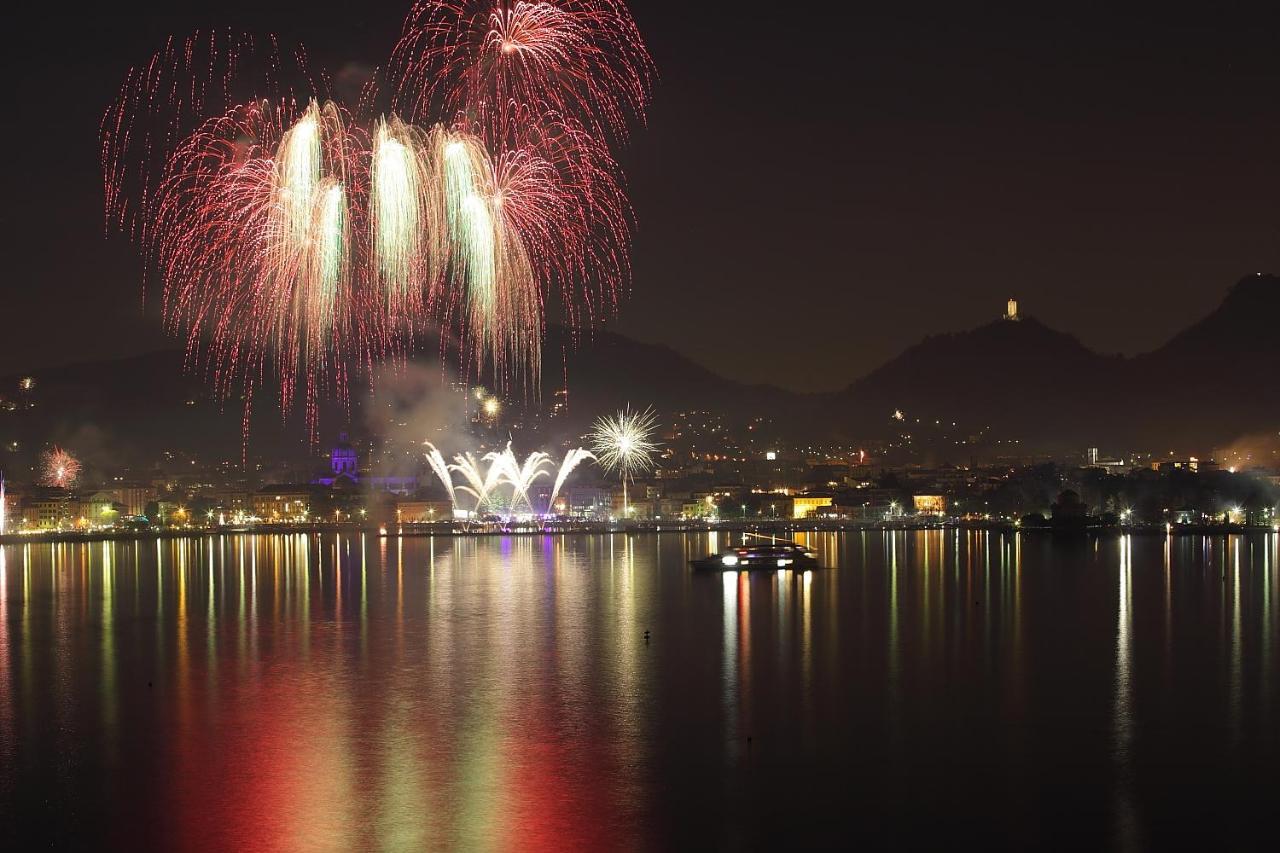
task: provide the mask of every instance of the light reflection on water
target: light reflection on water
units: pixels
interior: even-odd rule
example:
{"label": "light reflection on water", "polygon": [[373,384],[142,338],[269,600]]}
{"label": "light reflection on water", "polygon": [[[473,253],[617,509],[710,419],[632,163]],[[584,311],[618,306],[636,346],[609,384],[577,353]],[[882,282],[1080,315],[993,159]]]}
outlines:
{"label": "light reflection on water", "polygon": [[1271,769],[1280,753],[1275,723],[1275,537],[1050,539],[973,531],[810,533],[802,538],[831,569],[694,575],[686,562],[734,542],[730,534],[389,539],[366,535],[209,537],[151,543],[28,545],[0,548],[0,807],[6,835],[28,834],[69,844],[176,849],[550,849],[693,846],[729,847],[1000,836],[1006,844],[1154,845],[1245,840],[1277,790]]}

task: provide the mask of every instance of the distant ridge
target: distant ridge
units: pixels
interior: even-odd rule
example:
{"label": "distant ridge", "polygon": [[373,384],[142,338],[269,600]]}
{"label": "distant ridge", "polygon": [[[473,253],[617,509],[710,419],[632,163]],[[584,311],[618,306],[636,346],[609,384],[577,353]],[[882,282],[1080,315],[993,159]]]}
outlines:
{"label": "distant ridge", "polygon": [[[564,327],[550,326],[544,350],[543,399],[549,399],[568,377],[570,416],[567,427],[580,430],[590,418],[628,403],[669,412],[705,408],[738,420],[763,414],[796,439],[875,439],[895,432],[890,413],[899,408],[913,417],[957,422],[959,429],[1017,438],[1030,450],[1076,450],[1095,445],[1119,452],[1131,449],[1207,450],[1242,436],[1280,429],[1280,396],[1272,388],[1280,362],[1280,342],[1271,328],[1280,314],[1280,277],[1253,274],[1237,282],[1214,311],[1151,352],[1133,357],[1100,354],[1035,318],[995,321],[967,331],[927,337],[839,392],[800,395],[774,386],[739,383],[720,376],[670,349],[599,329],[578,340]],[[87,430],[107,448],[138,449],[140,458],[158,446],[199,448],[202,455],[239,455],[241,402],[214,403],[201,377],[183,371],[183,352],[173,349],[133,358],[87,363],[36,371],[41,407],[18,416],[0,411],[0,440],[33,443],[82,441]],[[276,401],[265,390],[256,398],[251,450],[268,453],[304,450],[306,442],[300,417],[282,421]],[[321,428],[335,433],[350,415],[334,405],[325,411]],[[16,399],[17,375],[0,378],[0,398]]]}
{"label": "distant ridge", "polygon": [[741,416],[766,413],[799,405],[807,396],[768,385],[739,383],[722,377],[665,346],[645,343],[608,331],[597,330],[576,344],[564,327],[554,326],[549,329],[543,372],[544,396],[554,392],[567,377],[572,411],[597,414],[629,403],[634,406],[652,405],[667,411],[703,409]]}
{"label": "distant ridge", "polygon": [[1083,346],[1074,336],[1049,328],[1034,318],[993,322],[967,332],[929,337],[850,386],[843,392],[842,421],[867,430],[899,408],[929,417],[985,426],[1045,450],[1109,445],[1116,453],[1128,449],[1197,448],[1203,451],[1246,434],[1280,427],[1280,396],[1272,390],[1272,378],[1280,367],[1280,341],[1271,328],[1280,310],[1280,277],[1259,274],[1246,277],[1233,286],[1219,307],[1154,351],[1130,358],[1099,354]]}

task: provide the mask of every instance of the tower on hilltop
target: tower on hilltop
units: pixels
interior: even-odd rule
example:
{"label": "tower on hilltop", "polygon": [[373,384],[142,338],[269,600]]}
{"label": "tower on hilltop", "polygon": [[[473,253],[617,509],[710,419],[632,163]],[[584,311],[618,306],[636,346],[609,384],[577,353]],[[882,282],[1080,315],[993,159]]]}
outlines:
{"label": "tower on hilltop", "polygon": [[1007,300],[1007,310],[1004,315],[1003,319],[1011,321],[1017,321],[1021,319],[1018,313],[1017,299],[1011,298]]}

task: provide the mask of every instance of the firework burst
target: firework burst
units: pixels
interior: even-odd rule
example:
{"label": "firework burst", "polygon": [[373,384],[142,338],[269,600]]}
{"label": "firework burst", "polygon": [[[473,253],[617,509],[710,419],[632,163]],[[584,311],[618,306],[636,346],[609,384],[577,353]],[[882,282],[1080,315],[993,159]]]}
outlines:
{"label": "firework burst", "polygon": [[[190,362],[211,372],[217,389],[224,397],[243,386],[248,407],[255,387],[269,372],[278,376],[281,409],[285,411],[299,394],[305,401],[308,425],[314,434],[317,404],[322,395],[345,399],[357,289],[350,260],[356,233],[348,188],[353,153],[361,148],[361,136],[348,130],[345,113],[334,104],[312,101],[298,117],[258,102],[211,121],[178,148],[156,207],[156,239],[150,247],[162,281],[164,315],[171,330],[187,337]],[[377,321],[378,313],[361,312],[361,319]]]}
{"label": "firework burst", "polygon": [[610,0],[548,0],[541,2],[421,0],[411,13],[394,53],[392,99],[404,117],[376,112],[377,83],[366,84],[354,109],[334,102],[299,50],[283,53],[277,41],[232,33],[201,34],[169,43],[143,67],[130,73],[101,125],[107,224],[136,238],[161,287],[166,325],[187,340],[189,367],[207,371],[221,397],[244,396],[246,437],[253,392],[274,376],[282,415],[302,401],[313,442],[317,437],[318,403],[327,397],[347,401],[350,374],[406,353],[422,331],[443,330],[475,376],[492,367],[497,382],[537,389],[547,300],[557,293],[574,325],[613,308],[630,275],[631,213],[608,141],[623,141],[629,123],[644,119],[653,66],[626,8]]}
{"label": "firework burst", "polygon": [[419,316],[431,294],[426,291],[438,281],[442,252],[433,250],[431,240],[441,233],[442,223],[438,221],[439,208],[435,198],[435,176],[429,156],[431,147],[420,130],[394,117],[378,121],[373,144],[369,188],[369,230],[375,270],[386,297],[388,309],[394,315]]}
{"label": "firework burst", "polygon": [[625,139],[630,122],[642,120],[649,98],[654,74],[652,62],[627,7],[614,0],[419,0],[410,14],[392,58],[398,73],[397,102],[413,117],[434,115],[470,117],[485,112],[490,130],[501,137],[512,118],[509,106],[575,117],[593,134]]}
{"label": "firework burst", "polygon": [[81,469],[81,464],[77,458],[70,453],[56,446],[43,452],[41,456],[40,473],[40,482],[46,486],[64,489],[72,488],[78,479]]}
{"label": "firework burst", "polygon": [[652,470],[655,465],[653,457],[660,445],[653,439],[657,428],[657,414],[650,408],[638,413],[628,406],[612,417],[601,416],[593,425],[590,437],[593,452],[600,466],[610,472],[617,471],[622,479],[624,516],[628,513],[627,492],[627,482],[637,473]]}

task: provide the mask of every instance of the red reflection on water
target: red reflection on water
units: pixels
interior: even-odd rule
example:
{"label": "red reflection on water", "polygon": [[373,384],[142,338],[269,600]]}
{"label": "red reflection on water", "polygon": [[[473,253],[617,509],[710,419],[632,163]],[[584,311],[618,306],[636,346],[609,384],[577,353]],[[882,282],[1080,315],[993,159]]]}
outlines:
{"label": "red reflection on water", "polygon": [[616,816],[619,804],[611,782],[617,779],[617,769],[607,759],[607,743],[593,731],[566,732],[555,704],[546,697],[522,711],[503,744],[508,770],[502,781],[511,810],[502,844],[507,850],[559,851],[564,850],[615,850],[625,845]]}

